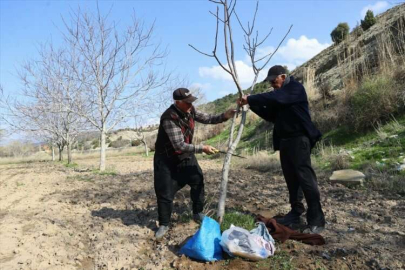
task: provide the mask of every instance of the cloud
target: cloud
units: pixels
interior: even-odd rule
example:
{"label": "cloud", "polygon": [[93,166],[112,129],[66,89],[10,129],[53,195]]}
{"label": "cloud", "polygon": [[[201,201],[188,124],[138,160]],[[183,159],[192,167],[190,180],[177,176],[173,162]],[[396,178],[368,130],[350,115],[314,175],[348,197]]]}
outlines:
{"label": "cloud", "polygon": [[[329,46],[331,45],[327,43],[322,44],[316,39],[310,39],[303,35],[297,39],[292,38],[287,41],[286,45],[279,48],[272,61],[273,63],[287,66],[291,70],[310,59]],[[245,63],[250,63],[249,57],[245,56],[244,61],[239,60],[235,62],[237,69],[240,82],[243,88],[250,86],[254,78],[254,74],[251,66]],[[232,77],[219,66],[214,66],[210,67],[199,67],[199,73],[200,77],[223,81],[232,82]],[[257,52],[257,59],[275,51],[275,47],[266,47],[264,48],[259,48]],[[266,77],[267,69],[261,72],[258,79],[259,82]]]}
{"label": "cloud", "polygon": [[286,45],[281,47],[278,52],[281,58],[287,61],[287,63],[292,64],[299,65],[310,59],[329,46],[331,45],[327,43],[322,44],[316,39],[309,39],[304,35],[297,39],[293,38],[289,39]]}
{"label": "cloud", "polygon": [[[316,39],[310,39],[303,35],[297,39],[290,38],[285,46],[281,46],[274,56],[274,59],[277,59],[277,64],[286,65],[291,70],[307,61],[329,46],[331,45],[327,43],[322,44]],[[274,52],[275,48],[273,47],[266,47],[258,51],[258,57],[263,56],[269,53]]]}
{"label": "cloud", "polygon": [[206,90],[210,90],[212,87],[213,86],[209,83],[201,83],[195,82],[197,83],[192,83],[190,87],[190,88],[193,92],[194,89]]}
{"label": "cloud", "polygon": [[[199,70],[199,75],[204,78],[205,77],[211,78],[219,80],[229,81],[233,81],[232,77],[218,65],[219,66],[205,67],[200,67]],[[240,60],[236,60],[235,63],[240,83],[243,84],[249,84],[253,82],[254,74],[251,66],[248,65],[244,62]]]}
{"label": "cloud", "polygon": [[374,14],[375,15],[376,15],[384,11],[388,8],[390,4],[388,2],[384,1],[379,1],[372,5],[368,5],[364,7],[361,11],[361,17],[364,18],[368,10],[372,10]]}

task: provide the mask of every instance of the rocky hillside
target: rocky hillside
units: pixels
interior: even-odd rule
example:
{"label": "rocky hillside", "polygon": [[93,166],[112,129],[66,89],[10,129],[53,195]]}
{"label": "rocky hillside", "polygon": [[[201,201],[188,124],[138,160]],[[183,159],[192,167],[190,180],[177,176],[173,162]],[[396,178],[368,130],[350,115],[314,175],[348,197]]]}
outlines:
{"label": "rocky hillside", "polygon": [[339,44],[332,45],[302,65],[296,68],[292,73],[305,84],[307,91],[315,93],[326,85],[331,90],[337,90],[341,89],[353,78],[359,79],[365,75],[371,73],[385,61],[388,61],[393,63],[398,62],[398,58],[404,58],[405,42],[405,3],[392,8],[376,17],[378,22],[365,32],[359,25],[352,31],[347,39]]}

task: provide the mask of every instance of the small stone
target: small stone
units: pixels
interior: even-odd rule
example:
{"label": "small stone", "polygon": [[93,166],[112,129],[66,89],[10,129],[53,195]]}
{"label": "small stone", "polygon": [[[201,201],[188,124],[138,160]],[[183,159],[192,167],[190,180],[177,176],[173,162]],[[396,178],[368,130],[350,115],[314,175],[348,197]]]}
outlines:
{"label": "small stone", "polygon": [[75,259],[75,260],[82,261],[84,259],[82,255],[79,254]]}
{"label": "small stone", "polygon": [[327,253],[329,252],[323,252],[322,254],[322,258],[327,260],[331,260],[331,256]]}

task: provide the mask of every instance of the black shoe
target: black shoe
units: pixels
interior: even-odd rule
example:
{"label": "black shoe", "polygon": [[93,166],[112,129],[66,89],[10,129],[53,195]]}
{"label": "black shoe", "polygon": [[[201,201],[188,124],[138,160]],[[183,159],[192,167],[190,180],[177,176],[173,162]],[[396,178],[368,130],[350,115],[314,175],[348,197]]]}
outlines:
{"label": "black shoe", "polygon": [[303,233],[310,234],[318,234],[322,233],[325,229],[325,227],[323,226],[309,225],[303,232]]}
{"label": "black shoe", "polygon": [[195,214],[193,214],[193,220],[198,223],[202,223],[203,220],[205,216],[204,214],[200,212],[201,213]]}
{"label": "black shoe", "polygon": [[285,217],[276,218],[277,223],[289,227],[293,227],[296,225],[297,225],[301,224],[301,220],[300,218],[301,214],[297,213],[295,210],[291,210],[291,211],[284,216]]}

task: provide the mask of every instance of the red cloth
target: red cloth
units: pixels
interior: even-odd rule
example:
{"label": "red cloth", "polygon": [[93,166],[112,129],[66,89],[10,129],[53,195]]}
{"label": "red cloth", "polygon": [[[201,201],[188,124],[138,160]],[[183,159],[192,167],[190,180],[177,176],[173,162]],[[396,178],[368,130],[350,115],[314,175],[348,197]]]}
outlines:
{"label": "red cloth", "polygon": [[313,245],[325,245],[325,239],[321,235],[317,234],[308,234],[300,233],[289,228],[283,225],[277,223],[277,222],[274,218],[270,218],[270,219],[260,215],[258,215],[255,220],[265,223],[265,224],[273,238],[283,243],[288,239],[300,241],[306,244]]}

